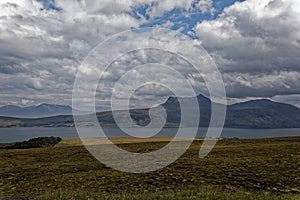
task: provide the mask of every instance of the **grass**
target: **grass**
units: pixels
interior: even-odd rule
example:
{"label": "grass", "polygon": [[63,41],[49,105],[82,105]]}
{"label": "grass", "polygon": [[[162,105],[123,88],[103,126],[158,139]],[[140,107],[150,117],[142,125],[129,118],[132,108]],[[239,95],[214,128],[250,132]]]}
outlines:
{"label": "grass", "polygon": [[[176,162],[165,168],[155,172],[143,174],[133,174],[116,171],[107,167],[99,162],[76,140],[63,141],[57,147],[19,150],[0,150],[0,197],[31,196],[41,199],[172,199],[264,199],[300,199],[300,147],[300,137],[291,137],[289,138],[261,139],[246,139],[220,140],[212,152],[205,159],[199,159],[198,154],[202,141],[198,140],[194,142],[187,152]],[[134,152],[146,152],[157,149],[167,144],[168,140],[138,142],[123,138],[114,140],[122,148]]]}
{"label": "grass", "polygon": [[[81,138],[83,139],[75,138],[67,138],[60,142],[56,147],[71,146],[83,146],[82,141],[83,140],[86,145],[103,144],[107,144],[107,143],[104,139],[100,138]],[[121,137],[118,137],[109,139],[115,144],[141,143],[158,142],[169,142],[172,140],[169,138],[147,138],[143,139],[139,138],[131,138]],[[181,140],[190,140],[192,139],[184,138],[175,138],[174,140],[180,141]],[[202,139],[196,139],[194,140],[200,141],[204,140]]]}
{"label": "grass", "polygon": [[300,199],[295,195],[287,194],[283,194],[279,195],[259,192],[255,193],[247,192],[233,192],[235,193],[225,192],[212,187],[210,188],[201,188],[201,190],[186,190],[174,192],[175,191],[160,192],[143,194],[127,195],[129,194],[117,195],[109,195],[95,196],[97,195],[92,196],[88,194],[81,194],[66,196],[67,195],[62,195],[43,197],[39,199],[46,200],[71,200],[69,199],[78,200],[92,200],[105,199],[126,200],[153,200],[151,199],[160,200],[174,200],[172,199],[181,200],[187,200],[185,199],[194,200],[218,200],[222,199],[231,200],[239,200],[243,199],[252,200],[289,200]]}

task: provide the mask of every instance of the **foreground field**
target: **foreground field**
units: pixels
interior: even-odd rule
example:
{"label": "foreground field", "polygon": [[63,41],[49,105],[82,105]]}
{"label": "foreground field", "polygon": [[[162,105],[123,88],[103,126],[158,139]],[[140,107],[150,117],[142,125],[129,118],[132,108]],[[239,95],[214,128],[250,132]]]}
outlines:
{"label": "foreground field", "polygon": [[[168,167],[152,173],[140,174],[133,174],[116,171],[105,166],[93,158],[80,143],[78,140],[65,140],[55,147],[23,150],[0,150],[0,197],[10,197],[23,196],[41,199],[229,199],[300,199],[300,137],[295,137],[287,138],[240,140],[236,139],[221,140],[210,154],[204,159],[198,159],[198,153],[202,140],[195,141],[188,151],[178,160]],[[138,141],[113,139],[121,148],[135,152],[146,152],[157,149],[167,144],[168,140],[164,139],[142,142]]]}

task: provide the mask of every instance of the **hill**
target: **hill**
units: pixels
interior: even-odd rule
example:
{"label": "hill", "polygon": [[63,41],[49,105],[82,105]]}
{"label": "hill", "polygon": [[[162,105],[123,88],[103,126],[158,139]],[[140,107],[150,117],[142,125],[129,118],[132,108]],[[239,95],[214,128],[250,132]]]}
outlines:
{"label": "hill", "polygon": [[300,109],[297,107],[288,104],[280,103],[264,99],[261,100],[254,100],[242,103],[232,105],[227,107],[226,127],[258,128],[300,128]]}

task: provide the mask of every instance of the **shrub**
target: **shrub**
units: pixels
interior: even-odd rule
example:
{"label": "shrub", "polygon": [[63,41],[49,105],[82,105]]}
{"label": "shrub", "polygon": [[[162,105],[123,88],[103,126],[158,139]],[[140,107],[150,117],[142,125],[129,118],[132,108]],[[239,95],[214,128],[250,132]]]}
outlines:
{"label": "shrub", "polygon": [[4,147],[7,149],[21,149],[36,148],[51,147],[59,143],[62,139],[60,137],[56,137],[50,136],[52,137],[40,137],[31,139],[27,141],[19,142],[16,143],[10,146]]}

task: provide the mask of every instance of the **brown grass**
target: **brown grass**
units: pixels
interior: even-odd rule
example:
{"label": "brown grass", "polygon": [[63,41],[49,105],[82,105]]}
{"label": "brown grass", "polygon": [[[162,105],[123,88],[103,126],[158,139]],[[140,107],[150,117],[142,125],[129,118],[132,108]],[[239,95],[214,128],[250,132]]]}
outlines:
{"label": "brown grass", "polygon": [[[289,138],[236,140],[221,140],[210,154],[204,159],[198,159],[198,152],[202,141],[194,141],[192,146],[179,160],[167,167],[155,172],[143,174],[133,174],[116,171],[105,166],[91,156],[78,140],[72,139],[65,140],[56,147],[52,148],[29,149],[25,150],[0,150],[0,197],[15,196],[30,196],[59,199],[92,199],[97,197],[129,199],[138,199],[138,197],[149,197],[149,199],[186,199],[180,197],[190,194],[192,200],[203,195],[203,199],[213,199],[214,194],[222,199],[240,199],[250,199],[251,195],[259,199],[273,199],[277,197],[281,199],[289,198],[294,199],[300,199],[300,195],[295,194],[300,191],[300,137]],[[151,151],[167,144],[167,140],[157,139],[136,143],[136,141],[123,138],[112,139],[122,148],[132,151],[140,150]]]}

